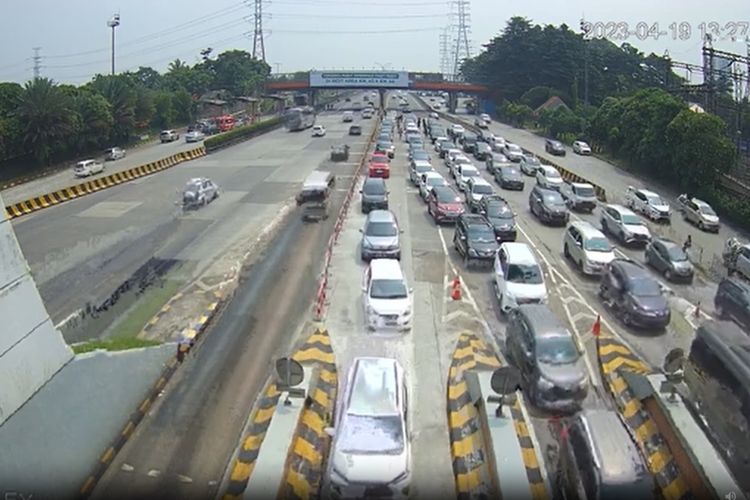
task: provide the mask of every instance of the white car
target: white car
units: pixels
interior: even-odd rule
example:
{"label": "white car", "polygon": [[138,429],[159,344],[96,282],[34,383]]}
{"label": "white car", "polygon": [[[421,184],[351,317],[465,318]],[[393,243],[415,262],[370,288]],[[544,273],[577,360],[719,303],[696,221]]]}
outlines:
{"label": "white car", "polygon": [[457,182],[459,175],[459,170],[461,166],[466,165],[473,166],[473,162],[469,158],[462,154],[460,155],[456,155],[453,159],[450,164],[450,168],[452,175]]}
{"label": "white car", "polygon": [[312,129],[312,136],[315,137],[324,137],[326,134],[326,130],[324,126],[322,125],[314,125]]}
{"label": "white car", "polygon": [[444,162],[447,167],[450,168],[454,159],[458,156],[464,156],[462,149],[452,148],[446,151],[444,159]]}
{"label": "white car", "polygon": [[459,167],[457,181],[458,186],[461,191],[465,191],[466,189],[467,181],[471,178],[475,178],[480,177],[480,173],[477,168],[472,165],[466,164],[460,164]]}
{"label": "white car", "polygon": [[103,163],[97,161],[92,159],[79,161],[74,167],[74,175],[77,177],[86,177],[97,174],[103,172],[105,168]]}
{"label": "white car", "polygon": [[671,219],[671,209],[668,203],[663,200],[657,193],[644,189],[637,189],[632,186],[628,186],[625,197],[626,205],[634,211],[642,214],[654,221],[664,221],[669,223]]}
{"label": "white car", "polygon": [[354,118],[354,115],[352,111],[345,111],[342,116],[342,121],[345,122],[353,122]]}
{"label": "white car", "polygon": [[418,186],[421,175],[434,170],[431,163],[425,160],[415,160],[411,162],[409,167],[410,181],[416,186]]}
{"label": "white car", "polygon": [[409,134],[410,133],[419,134],[421,137],[421,132],[419,128],[416,124],[410,123],[406,126],[405,131],[405,135]]}
{"label": "white car", "polygon": [[592,153],[590,146],[586,142],[582,141],[574,141],[572,147],[574,153],[581,155],[591,155]]}
{"label": "white car", "polygon": [[192,143],[201,141],[205,139],[205,134],[202,132],[198,130],[193,130],[186,133],[185,138],[186,143]]}
{"label": "white car", "polygon": [[403,369],[396,359],[377,357],[359,357],[354,359],[348,374],[345,388],[340,394],[333,428],[326,428],[325,432],[332,438],[326,474],[323,480],[323,498],[368,498],[368,491],[377,491],[380,496],[386,493],[389,498],[404,499],[408,497],[412,474],[409,428],[407,418],[409,414],[407,384]]}
{"label": "white car", "polygon": [[521,147],[517,145],[512,143],[506,142],[502,152],[510,161],[515,162],[520,162],[524,154],[524,153]]}
{"label": "white car", "polygon": [[541,164],[540,160],[536,157],[531,155],[526,154],[521,157],[520,164],[520,168],[523,173],[530,176],[535,176]]}
{"label": "white car", "polygon": [[426,202],[432,189],[432,188],[438,186],[447,186],[449,185],[446,179],[439,173],[432,171],[421,174],[419,185],[420,195]]}
{"label": "white car", "polygon": [[430,113],[430,118],[437,120],[439,120],[439,116],[438,113],[433,111],[433,112]]}
{"label": "white car", "polygon": [[589,275],[598,275],[604,273],[608,264],[615,259],[614,249],[604,234],[588,222],[582,221],[575,221],[570,223],[564,234],[563,252],[566,257],[576,264],[583,273]]}
{"label": "white car", "polygon": [[391,259],[373,259],[365,272],[363,286],[365,315],[367,326],[370,330],[395,329],[403,331],[411,329],[412,319],[412,297],[402,270],[399,261]]}
{"label": "white car", "polygon": [[559,191],[564,182],[558,170],[550,165],[540,165],[537,171],[536,176],[537,184],[544,188]]}
{"label": "white car", "polygon": [[526,243],[514,242],[504,242],[500,246],[494,260],[494,284],[496,297],[503,313],[507,313],[523,304],[545,304],[549,298],[542,270],[531,249]]}
{"label": "white car", "polygon": [[479,176],[467,178],[465,192],[466,202],[471,212],[478,212],[480,202],[485,195],[493,195],[494,193],[493,186],[483,178]]}
{"label": "white car", "polygon": [[560,192],[568,207],[572,209],[584,211],[590,213],[596,208],[598,200],[594,186],[588,183],[566,182],[561,186]]}
{"label": "white car", "polygon": [[465,132],[465,130],[463,126],[458,124],[452,124],[449,130],[450,130],[453,136],[462,136]]}
{"label": "white car", "polygon": [[488,128],[489,124],[489,121],[485,121],[485,120],[478,116],[479,117],[476,117],[474,121],[474,125],[480,128],[484,129]]}
{"label": "white car", "polygon": [[105,153],[105,161],[114,161],[125,157],[127,152],[123,149],[118,147],[114,147],[106,150]]}
{"label": "white car", "polygon": [[652,239],[651,233],[645,223],[631,210],[623,206],[614,204],[610,204],[605,206],[601,212],[600,224],[604,233],[608,233],[616,237],[622,242],[627,244],[634,243],[645,245]]}

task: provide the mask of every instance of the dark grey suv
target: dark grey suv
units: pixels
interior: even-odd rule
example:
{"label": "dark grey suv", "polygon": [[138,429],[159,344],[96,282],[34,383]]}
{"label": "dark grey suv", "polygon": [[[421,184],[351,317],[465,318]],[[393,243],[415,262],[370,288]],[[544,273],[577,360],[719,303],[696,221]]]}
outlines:
{"label": "dark grey suv", "polygon": [[364,182],[362,189],[360,191],[361,195],[361,207],[362,213],[369,213],[371,210],[378,209],[388,210],[388,195],[389,193],[386,187],[385,180],[381,178],[377,178],[367,177]]}
{"label": "dark grey suv", "polygon": [[750,283],[739,278],[735,277],[724,278],[719,284],[714,300],[715,309],[718,315],[723,318],[730,318],[745,329],[750,331]]}
{"label": "dark grey suv", "polygon": [[569,212],[564,200],[559,192],[552,190],[543,188],[537,185],[531,191],[529,197],[529,205],[531,213],[544,222],[549,224],[566,225],[569,220]]}
{"label": "dark grey suv", "polygon": [[572,334],[546,305],[538,304],[525,304],[519,306],[510,313],[506,334],[506,347],[511,362],[521,371],[524,391],[529,397],[533,404],[546,410],[569,412],[577,411],[588,394],[589,380],[584,359]]}
{"label": "dark grey suv", "polygon": [[486,218],[480,215],[468,214],[461,214],[456,221],[456,227],[453,240],[454,246],[458,253],[463,257],[465,265],[468,267],[473,263],[492,265],[496,254],[499,248],[493,227]]}
{"label": "dark grey suv", "polygon": [[671,313],[668,301],[663,292],[660,283],[644,268],[632,260],[626,259],[614,259],[607,267],[600,285],[599,295],[607,306],[613,310],[622,320],[626,325],[650,329],[662,330],[670,323]]}

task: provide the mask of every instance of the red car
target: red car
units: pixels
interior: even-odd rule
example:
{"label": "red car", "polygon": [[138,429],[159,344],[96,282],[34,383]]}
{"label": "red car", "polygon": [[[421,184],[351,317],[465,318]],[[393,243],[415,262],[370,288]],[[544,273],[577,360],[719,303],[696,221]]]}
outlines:
{"label": "red car", "polygon": [[377,151],[373,152],[370,158],[370,162],[373,163],[390,163],[390,158],[385,151]]}
{"label": "red car", "polygon": [[462,199],[451,186],[436,186],[432,188],[427,200],[428,206],[428,212],[437,224],[447,221],[454,222],[459,216],[465,212],[465,207]]}
{"label": "red car", "polygon": [[376,160],[369,164],[368,175],[370,177],[378,177],[386,179],[390,178],[390,165],[386,162],[379,162]]}

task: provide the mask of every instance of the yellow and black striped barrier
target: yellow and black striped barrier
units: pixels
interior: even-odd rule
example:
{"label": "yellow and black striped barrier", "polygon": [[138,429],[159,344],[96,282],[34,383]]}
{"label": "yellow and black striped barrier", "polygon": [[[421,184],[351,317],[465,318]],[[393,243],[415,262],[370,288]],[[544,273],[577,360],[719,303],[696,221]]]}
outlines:
{"label": "yellow and black striped barrier", "polygon": [[656,424],[643,406],[639,399],[635,397],[623,373],[628,372],[645,375],[651,372],[648,366],[642,361],[623,343],[610,334],[603,332],[597,338],[597,352],[601,374],[615,400],[619,412],[646,460],[646,465],[654,477],[663,498],[667,500],[679,500],[691,497],[687,483],[676,463],[667,442],[658,430]]}
{"label": "yellow and black striped barrier", "polygon": [[317,329],[294,355],[293,359],[301,363],[318,364],[318,380],[313,381],[295,432],[287,460],[287,464],[280,494],[280,498],[299,499],[318,498],[322,481],[327,451],[330,446],[330,437],[325,433],[325,428],[331,426],[338,386],[337,372],[334,355],[329,334],[326,329]]}
{"label": "yellow and black striped barrier", "polygon": [[8,218],[12,219],[87,195],[167,169],[180,163],[201,157],[206,155],[205,147],[201,146],[191,150],[179,153],[157,161],[111,174],[103,177],[64,188],[19,202],[11,204],[5,207]]}

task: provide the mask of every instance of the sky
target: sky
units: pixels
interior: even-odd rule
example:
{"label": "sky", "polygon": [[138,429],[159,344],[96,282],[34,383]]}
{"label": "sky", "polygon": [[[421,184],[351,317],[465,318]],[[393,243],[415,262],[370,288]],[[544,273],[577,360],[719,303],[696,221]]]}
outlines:
{"label": "sky", "polygon": [[[3,0],[0,27],[0,81],[25,81],[33,76],[33,47],[39,47],[40,74],[60,82],[80,84],[89,80],[94,74],[110,72],[111,31],[106,22],[119,11],[121,24],[116,29],[116,71],[125,71],[148,65],[162,72],[176,58],[195,64],[202,49],[212,47],[215,54],[227,49],[253,50],[254,0]],[[440,71],[439,34],[449,23],[449,0],[266,0],[263,5],[266,60],[277,73],[320,69],[385,69],[417,71]],[[523,16],[538,24],[566,24],[577,31],[581,17],[592,23],[627,23],[632,33],[640,22],[667,34],[642,40],[634,33],[625,40],[646,53],[664,54],[666,49],[674,61],[701,64],[701,23],[718,22],[726,36],[734,23],[738,37],[734,42],[727,36],[714,44],[715,48],[744,55],[747,49],[743,31],[750,20],[749,0],[715,0],[709,3],[692,0],[524,0],[469,0],[472,55],[501,32],[510,16]],[[684,28],[682,41],[677,35],[680,22]]]}

